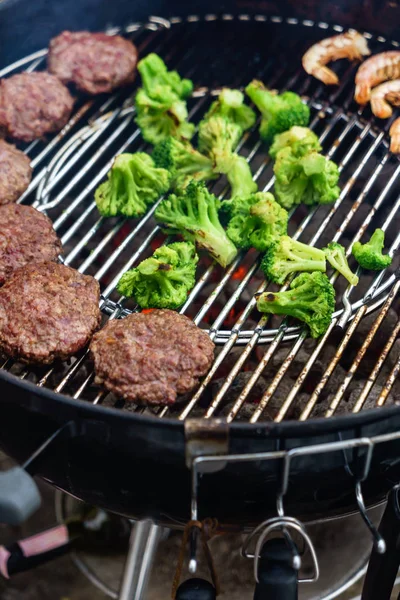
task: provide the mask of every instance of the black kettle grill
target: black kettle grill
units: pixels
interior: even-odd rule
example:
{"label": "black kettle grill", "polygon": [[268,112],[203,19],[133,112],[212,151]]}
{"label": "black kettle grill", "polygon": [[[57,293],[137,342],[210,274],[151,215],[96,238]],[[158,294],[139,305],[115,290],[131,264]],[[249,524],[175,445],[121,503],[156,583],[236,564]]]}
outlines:
{"label": "black kettle grill", "polygon": [[[196,90],[189,102],[190,118],[197,122],[221,86],[242,87],[253,78],[262,79],[270,88],[290,89],[304,96],[311,108],[311,127],[319,134],[325,153],[340,165],[342,194],[336,204],[306,211],[300,206],[290,218],[290,235],[320,247],[334,238],[348,247],[378,227],[384,228],[393,266],[380,274],[362,275],[358,289],[348,290],[337,280],[337,308],[330,329],[320,341],[309,341],[304,330],[283,320],[261,318],[255,309],[254,294],[268,287],[259,270],[259,257],[252,251],[241,253],[226,272],[203,256],[197,283],[182,311],[210,333],[217,346],[215,363],[198,389],[171,408],[131,406],[97,388],[87,350],[67,364],[31,369],[5,358],[0,365],[0,442],[5,451],[25,465],[26,471],[89,503],[134,519],[148,517],[168,526],[183,527],[188,521],[214,517],[222,528],[256,529],[258,564],[264,564],[272,548],[262,549],[265,531],[296,531],[306,540],[305,521],[360,511],[371,531],[377,556],[385,550],[385,539],[369,522],[364,508],[381,502],[400,479],[400,418],[398,373],[400,368],[398,305],[400,275],[396,252],[399,245],[400,162],[388,149],[388,130],[393,119],[381,122],[353,102],[355,65],[342,60],[334,64],[341,84],[329,89],[303,72],[300,57],[312,43],[351,27],[364,32],[373,53],[400,47],[400,9],[396,2],[268,2],[142,2],[54,1],[5,0],[0,4],[1,78],[23,70],[45,69],[47,42],[63,29],[116,31],[133,39],[141,56],[154,50],[183,75],[193,79]],[[153,220],[154,207],[141,221],[99,219],[93,200],[93,190],[104,177],[115,153],[147,149],[135,124],[132,93],[139,84],[138,78],[131,89],[92,99],[79,95],[72,121],[59,135],[23,146],[35,167],[32,184],[20,200],[48,213],[65,247],[65,263],[99,279],[102,291],[101,307],[106,318],[124,318],[136,305],[119,298],[115,288],[121,274],[166,239]],[[261,190],[273,186],[271,163],[254,127],[241,141],[238,149],[248,160]],[[26,513],[12,503],[7,506],[16,519]],[[222,197],[226,191],[224,182],[216,181],[214,192]]]}

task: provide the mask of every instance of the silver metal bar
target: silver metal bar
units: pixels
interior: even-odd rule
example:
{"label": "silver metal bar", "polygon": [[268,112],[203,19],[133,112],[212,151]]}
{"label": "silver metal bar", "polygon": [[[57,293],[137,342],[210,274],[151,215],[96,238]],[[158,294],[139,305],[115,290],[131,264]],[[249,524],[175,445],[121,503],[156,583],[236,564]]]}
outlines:
{"label": "silver metal bar", "polygon": [[162,527],[148,520],[136,522],[133,526],[130,540],[129,549],[119,594],[119,600],[144,600],[148,581],[155,555],[162,533]]}
{"label": "silver metal bar", "polygon": [[382,309],[376,319],[357,354],[357,355],[341,383],[325,414],[326,417],[332,416],[335,412],[347,388],[351,382],[371,342],[387,314],[392,303],[400,287],[400,279],[392,290]]}

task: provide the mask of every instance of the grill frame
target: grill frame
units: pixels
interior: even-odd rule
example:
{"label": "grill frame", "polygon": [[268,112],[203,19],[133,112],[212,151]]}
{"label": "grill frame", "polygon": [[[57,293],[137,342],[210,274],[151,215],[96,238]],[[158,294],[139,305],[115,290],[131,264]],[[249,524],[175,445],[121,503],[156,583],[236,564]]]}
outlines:
{"label": "grill frame", "polygon": [[[159,419],[143,414],[136,414],[79,401],[20,379],[0,369],[0,379],[4,384],[0,405],[0,439],[8,452],[20,460],[26,457],[60,425],[72,420],[76,426],[75,434],[62,447],[53,449],[51,458],[38,467],[37,472],[59,487],[90,502],[129,516],[154,515],[160,520],[184,520],[189,507],[188,484],[188,473],[185,466],[185,428],[183,422],[166,417]],[[342,438],[349,439],[394,431],[400,428],[400,407],[395,406],[327,419],[311,419],[306,422],[289,421],[280,423],[230,423],[229,428],[229,451],[234,453],[245,447],[251,452],[293,448],[332,441]],[[237,499],[227,517],[228,523],[250,524],[258,521],[275,508],[270,492],[277,478],[276,466],[269,465],[266,470],[256,468],[253,474],[257,480],[261,473],[269,478],[267,493],[257,496],[258,484],[239,473],[235,476],[222,476],[219,486],[227,497],[237,492],[238,485],[248,485],[249,493],[255,503],[250,511],[243,498]],[[167,465],[175,483],[179,481],[179,488],[173,490],[168,499],[154,499],[143,508],[127,471],[127,463],[136,468],[135,481],[146,482],[146,469],[155,477],[160,476],[160,483],[154,487],[160,495],[166,491],[160,469],[155,469],[158,460],[163,468]],[[117,474],[113,474],[111,464],[104,471],[113,483],[102,483],[97,478],[89,490],[83,485],[82,478],[89,463],[98,464],[99,447],[113,455]],[[319,464],[314,460],[305,463],[294,474],[294,484],[303,482],[307,473],[312,472],[313,476],[334,473],[344,465],[336,457],[331,457]],[[380,453],[371,464],[372,479],[366,492],[367,504],[382,498],[390,484],[380,471],[382,458]],[[355,503],[348,498],[330,499],[320,503],[321,514],[342,513],[353,508]],[[292,498],[288,503],[289,510],[305,516],[310,510],[315,518],[315,505],[311,501],[317,482],[310,485],[309,509]],[[220,508],[213,497],[202,498],[202,508],[206,514],[218,514]],[[77,464],[77,448],[86,450],[87,455],[82,465]],[[152,447],[139,448],[146,438],[145,432],[152,437]],[[357,469],[358,459],[355,453],[348,462],[352,468]],[[338,479],[338,487],[352,489],[352,484]],[[144,467],[140,469],[134,453],[138,450]],[[171,511],[171,504],[181,492],[180,503]],[[122,489],[129,490],[124,500],[118,492]],[[168,449],[168,456],[160,458],[160,453]],[[30,420],[38,425],[31,431]],[[389,457],[394,459],[397,452],[391,452]]]}

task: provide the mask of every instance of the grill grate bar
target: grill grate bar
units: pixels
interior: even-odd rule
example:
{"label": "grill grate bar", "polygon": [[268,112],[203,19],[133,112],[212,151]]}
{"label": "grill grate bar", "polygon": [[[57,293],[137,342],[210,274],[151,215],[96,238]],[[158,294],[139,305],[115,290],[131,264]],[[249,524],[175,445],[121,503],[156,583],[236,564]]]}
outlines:
{"label": "grill grate bar", "polygon": [[340,360],[353,334],[367,310],[367,306],[365,304],[357,313],[346,332],[333,359],[329,364],[325,372],[321,378],[307,404],[300,416],[300,420],[306,420],[317,402],[322,391]]}
{"label": "grill grate bar", "polygon": [[332,416],[335,412],[346,390],[350,383],[375,335],[383,320],[387,314],[390,307],[400,286],[400,280],[393,288],[383,307],[377,317],[358,353],[349,370],[345,376],[340,386],[326,412],[326,417]]}
{"label": "grill grate bar", "polygon": [[363,388],[353,409],[353,413],[358,413],[363,407],[371,390],[374,385],[381,370],[396,340],[400,333],[400,321],[398,321],[389,339],[380,355]]}
{"label": "grill grate bar", "polygon": [[398,379],[400,372],[400,355],[397,361],[392,370],[383,387],[379,399],[378,397],[377,406],[382,407],[385,403],[394,383]]}

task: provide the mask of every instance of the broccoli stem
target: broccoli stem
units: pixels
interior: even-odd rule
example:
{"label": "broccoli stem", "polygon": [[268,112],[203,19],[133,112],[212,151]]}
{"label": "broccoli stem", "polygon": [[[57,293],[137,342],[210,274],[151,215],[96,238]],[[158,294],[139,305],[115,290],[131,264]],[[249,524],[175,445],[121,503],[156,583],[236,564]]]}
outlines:
{"label": "broccoli stem", "polygon": [[333,268],[349,281],[352,286],[356,286],[358,284],[359,280],[358,276],[352,272],[348,264],[346,255],[344,247],[339,244],[335,242],[331,242],[324,250],[326,258]]}
{"label": "broccoli stem", "polygon": [[216,163],[216,167],[221,173],[225,174],[231,187],[231,198],[245,198],[258,190],[257,184],[253,180],[251,170],[249,165],[245,158],[235,153],[231,153],[228,155],[217,153],[215,155]]}
{"label": "broccoli stem", "polygon": [[310,311],[310,303],[315,300],[315,293],[307,289],[309,286],[301,286],[293,290],[288,290],[276,293],[270,292],[263,292],[257,299],[257,307],[260,312],[269,312],[275,314],[294,316],[296,316],[300,313],[308,314]]}
{"label": "broccoli stem", "polygon": [[268,116],[271,104],[271,100],[276,93],[270,90],[267,90],[263,84],[259,81],[253,81],[248,85],[246,89],[246,93],[264,116]]}
{"label": "broccoli stem", "polygon": [[385,235],[382,229],[376,229],[372,235],[368,243],[368,244],[377,254],[381,254],[384,247]]}
{"label": "broccoli stem", "polygon": [[[218,212],[214,202],[199,202],[199,218],[200,231],[196,231],[196,240],[198,245],[204,248],[216,259],[219,264],[225,268],[233,261],[237,254],[237,250],[234,244],[228,237],[225,231],[219,221]],[[195,219],[195,215],[191,211],[191,218]]]}

